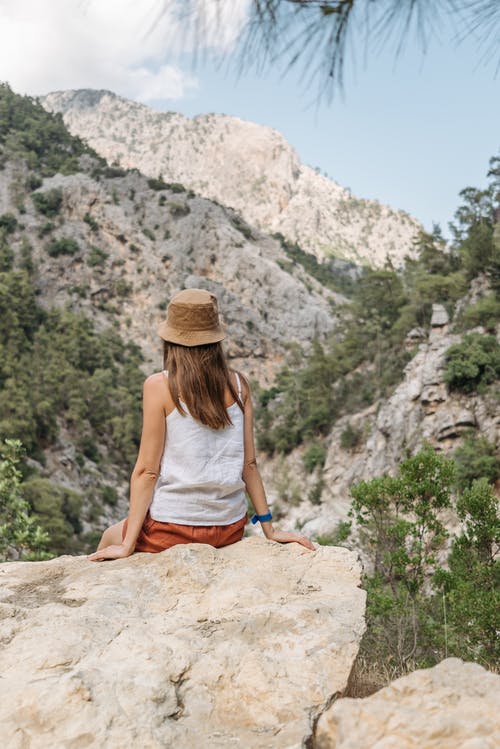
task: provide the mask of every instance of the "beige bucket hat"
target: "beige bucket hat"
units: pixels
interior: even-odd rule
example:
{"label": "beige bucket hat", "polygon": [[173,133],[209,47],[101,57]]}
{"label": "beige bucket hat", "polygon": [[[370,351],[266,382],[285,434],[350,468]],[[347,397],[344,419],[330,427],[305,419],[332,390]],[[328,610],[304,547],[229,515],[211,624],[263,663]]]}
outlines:
{"label": "beige bucket hat", "polygon": [[217,299],[214,294],[204,289],[190,288],[178,292],[171,300],[167,308],[167,319],[159,325],[157,332],[164,340],[186,346],[194,346],[221,341],[226,337],[226,326],[219,318]]}

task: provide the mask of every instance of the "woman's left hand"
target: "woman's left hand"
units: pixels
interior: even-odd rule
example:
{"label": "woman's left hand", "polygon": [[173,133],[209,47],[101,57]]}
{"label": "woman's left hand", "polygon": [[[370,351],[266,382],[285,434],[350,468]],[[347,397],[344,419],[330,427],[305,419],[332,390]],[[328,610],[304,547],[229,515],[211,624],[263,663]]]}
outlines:
{"label": "woman's left hand", "polygon": [[126,547],[122,544],[117,545],[111,545],[97,551],[87,556],[87,559],[94,561],[102,561],[108,559],[115,559],[128,557],[133,553],[133,549]]}
{"label": "woman's left hand", "polygon": [[315,551],[316,548],[307,536],[306,536],[292,532],[286,532],[275,530],[274,529],[272,535],[267,536],[268,540],[272,540],[276,541],[280,543],[286,543],[295,542],[300,544],[306,548]]}

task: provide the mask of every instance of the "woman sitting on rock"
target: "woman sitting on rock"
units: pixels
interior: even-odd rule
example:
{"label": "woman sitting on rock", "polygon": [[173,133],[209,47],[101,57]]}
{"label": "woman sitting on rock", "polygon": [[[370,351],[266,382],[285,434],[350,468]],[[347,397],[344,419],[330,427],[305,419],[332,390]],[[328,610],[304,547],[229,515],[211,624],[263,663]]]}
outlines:
{"label": "woman sitting on rock", "polygon": [[251,522],[260,521],[266,538],[283,543],[295,541],[309,549],[315,548],[306,536],[274,529],[255,455],[253,428],[253,411],[249,383],[240,373],[228,369],[220,341],[225,338],[225,327],[219,320],[216,296],[204,289],[186,289],[174,296],[168,306],[167,319],[157,330],[164,341],[164,370],[146,378],[143,390],[143,429],[137,461],[131,477],[129,516],[104,531],[97,550],[87,558],[93,561],[126,557],[135,552],[159,552],[174,545],[196,542],[221,547],[241,540],[248,520],[245,488],[256,512]]}

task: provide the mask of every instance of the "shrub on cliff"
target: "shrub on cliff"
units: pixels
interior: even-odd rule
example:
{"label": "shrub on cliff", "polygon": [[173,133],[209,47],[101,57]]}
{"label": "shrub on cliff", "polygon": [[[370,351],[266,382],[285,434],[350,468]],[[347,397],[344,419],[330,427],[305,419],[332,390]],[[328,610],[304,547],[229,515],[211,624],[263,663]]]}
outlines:
{"label": "shrub on cliff", "polygon": [[62,206],[63,198],[63,193],[61,189],[57,188],[53,188],[46,191],[34,193],[32,197],[33,202],[38,212],[50,218],[56,216],[59,212]]}
{"label": "shrub on cliff", "polygon": [[[495,625],[500,601],[497,587],[499,560],[495,558],[495,546],[500,535],[498,503],[487,480],[474,481],[454,503],[453,490],[455,479],[454,463],[426,446],[414,456],[402,462],[397,476],[384,476],[356,484],[351,489],[353,500],[351,515],[357,520],[360,542],[370,561],[370,571],[365,574],[364,583],[367,590],[367,631],[362,644],[362,658],[398,675],[416,666],[430,665],[449,655],[477,660],[486,665],[493,664],[498,656]],[[443,523],[443,511],[454,508],[463,525],[463,531],[452,539],[450,558],[445,562],[445,541],[449,535]]]}
{"label": "shrub on cliff", "polygon": [[34,560],[46,559],[51,557],[44,551],[49,540],[48,534],[39,526],[37,521],[30,513],[29,503],[24,499],[21,490],[21,473],[18,467],[23,452],[21,442],[17,440],[6,439],[0,446],[0,561],[5,561],[9,559]]}
{"label": "shrub on cliff", "polygon": [[500,377],[500,346],[494,336],[472,333],[465,336],[463,341],[452,346],[446,351],[446,369],[443,377],[451,390],[456,390],[466,393],[470,393],[492,382]]}
{"label": "shrub on cliff", "polygon": [[456,477],[458,489],[462,491],[471,487],[473,481],[484,477],[489,483],[494,484],[500,476],[500,458],[497,454],[494,444],[490,443],[485,437],[471,433],[465,438],[463,442],[455,451],[453,456],[456,464]]}
{"label": "shrub on cliff", "polygon": [[498,584],[500,573],[500,562],[497,551],[500,537],[500,521],[497,498],[487,480],[483,478],[473,482],[471,487],[463,492],[456,505],[457,513],[464,526],[464,531],[454,539],[448,562],[450,568],[438,570],[435,576],[435,585],[441,590],[446,603],[447,623],[447,649],[467,660],[479,660],[485,665],[498,663],[500,658],[500,640],[498,636],[498,613],[500,609],[500,590]]}

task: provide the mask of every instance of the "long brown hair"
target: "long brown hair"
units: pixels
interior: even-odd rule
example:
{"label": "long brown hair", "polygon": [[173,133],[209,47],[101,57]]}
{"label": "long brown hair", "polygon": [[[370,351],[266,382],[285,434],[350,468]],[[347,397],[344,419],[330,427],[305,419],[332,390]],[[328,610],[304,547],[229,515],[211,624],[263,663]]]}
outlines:
{"label": "long brown hair", "polygon": [[243,404],[233,386],[223,350],[220,342],[191,346],[185,346],[165,341],[163,354],[164,368],[168,371],[169,389],[176,408],[183,415],[187,414],[180,401],[180,391],[191,416],[203,424],[214,429],[221,429],[232,424],[224,399],[226,386],[242,411],[244,410]]}

